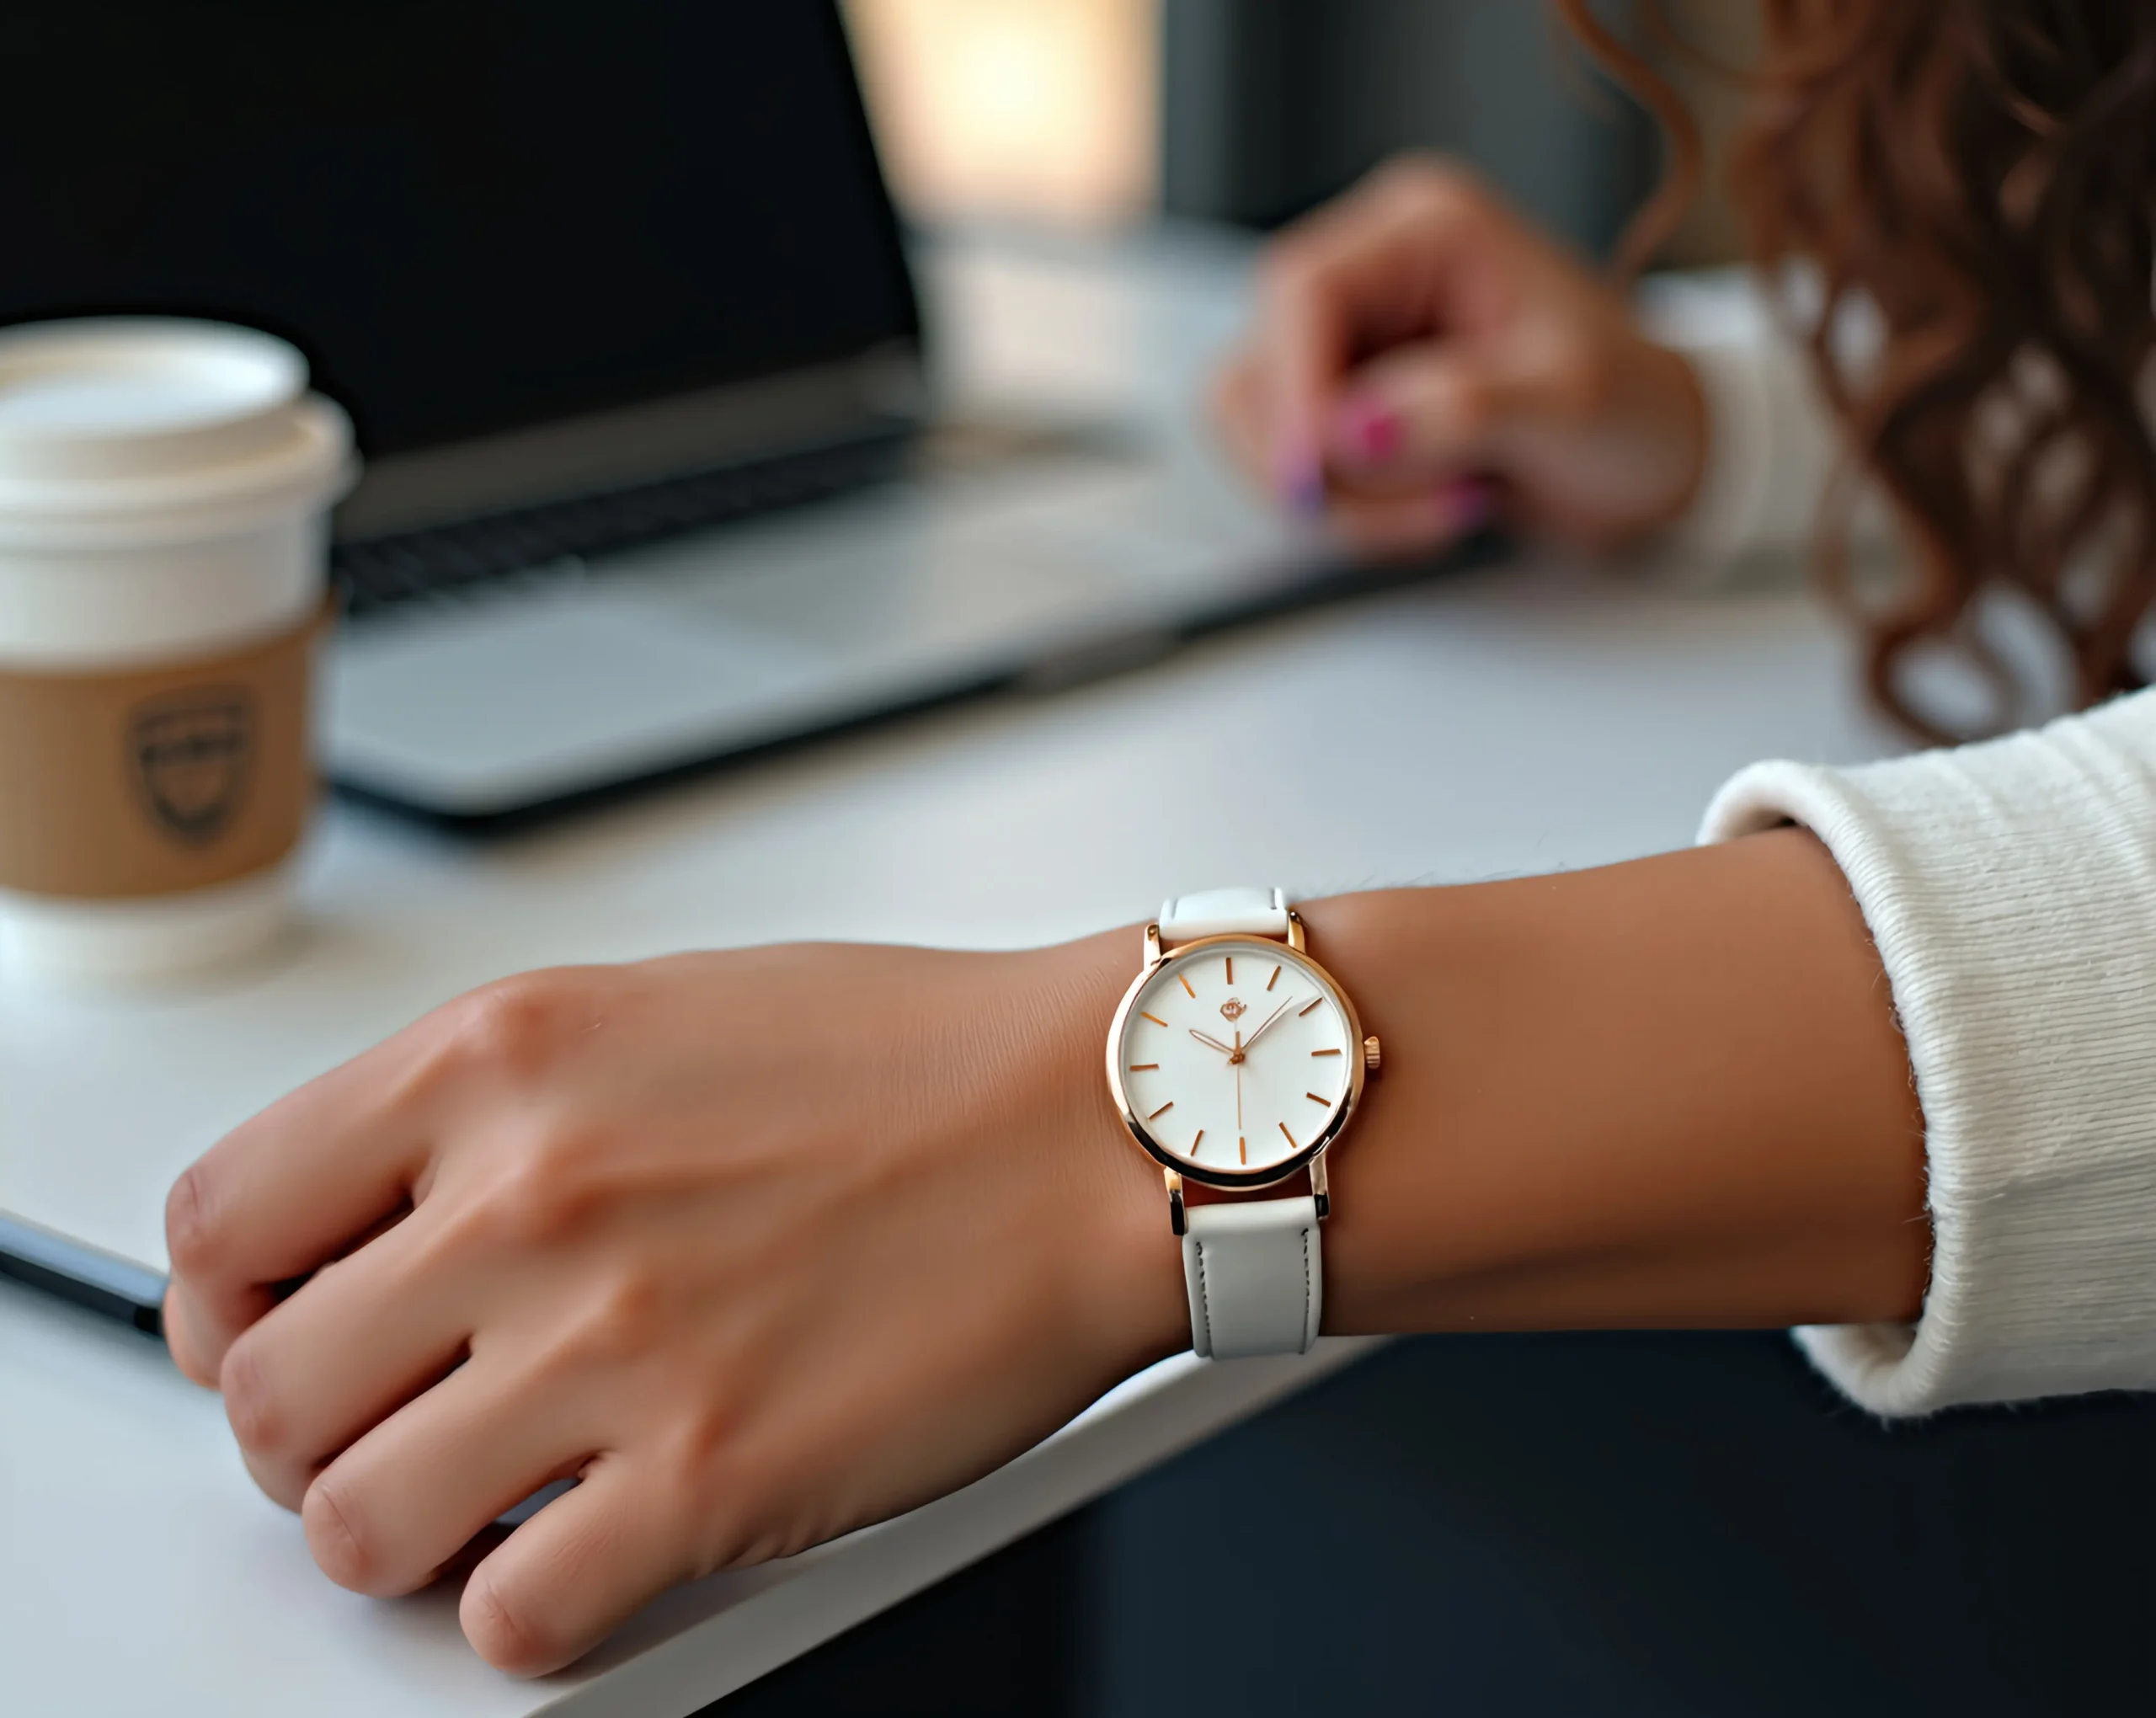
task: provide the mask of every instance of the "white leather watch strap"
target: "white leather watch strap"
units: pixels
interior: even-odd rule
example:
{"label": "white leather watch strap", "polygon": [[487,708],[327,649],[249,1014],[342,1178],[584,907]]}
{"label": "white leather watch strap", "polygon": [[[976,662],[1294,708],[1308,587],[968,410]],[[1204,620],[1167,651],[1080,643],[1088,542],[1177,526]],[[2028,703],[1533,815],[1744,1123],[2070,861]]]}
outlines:
{"label": "white leather watch strap", "polygon": [[1284,938],[1289,931],[1288,904],[1282,890],[1250,888],[1226,888],[1171,898],[1164,903],[1158,918],[1162,945],[1168,947],[1206,936],[1241,933]]}
{"label": "white leather watch strap", "polygon": [[1202,1357],[1220,1359],[1307,1352],[1316,1338],[1321,1318],[1322,1282],[1318,1217],[1314,1198],[1307,1197],[1202,1205],[1189,1209],[1182,1242],[1194,1349]]}

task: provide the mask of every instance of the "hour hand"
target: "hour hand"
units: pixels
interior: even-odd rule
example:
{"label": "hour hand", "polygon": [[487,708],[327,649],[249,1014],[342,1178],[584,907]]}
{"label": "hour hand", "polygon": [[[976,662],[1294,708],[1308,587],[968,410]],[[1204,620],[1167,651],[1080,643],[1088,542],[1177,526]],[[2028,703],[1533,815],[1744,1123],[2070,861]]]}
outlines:
{"label": "hour hand", "polygon": [[1237,1054],[1232,1047],[1204,1032],[1190,1027],[1190,1035],[1202,1043],[1232,1058]]}

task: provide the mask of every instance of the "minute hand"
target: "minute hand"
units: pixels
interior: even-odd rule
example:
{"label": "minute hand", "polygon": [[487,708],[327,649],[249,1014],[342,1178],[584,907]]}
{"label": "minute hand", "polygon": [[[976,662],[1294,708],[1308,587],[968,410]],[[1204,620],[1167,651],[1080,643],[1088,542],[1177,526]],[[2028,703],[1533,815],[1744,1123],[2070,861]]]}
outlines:
{"label": "minute hand", "polygon": [[1272,1026],[1282,1017],[1298,999],[1292,996],[1277,1008],[1243,1043],[1243,1048],[1246,1054]]}

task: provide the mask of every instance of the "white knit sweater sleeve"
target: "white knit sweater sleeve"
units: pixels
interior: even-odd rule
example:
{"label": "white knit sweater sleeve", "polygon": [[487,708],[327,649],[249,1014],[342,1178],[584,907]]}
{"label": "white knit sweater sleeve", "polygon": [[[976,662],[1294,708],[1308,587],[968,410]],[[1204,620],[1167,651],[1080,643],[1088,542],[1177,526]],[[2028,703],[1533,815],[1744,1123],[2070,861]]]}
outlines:
{"label": "white knit sweater sleeve", "polygon": [[[1815,385],[1810,358],[1784,336],[1748,271],[1722,269],[1654,277],[1642,291],[1639,312],[1643,330],[1687,359],[1701,390],[1708,422],[1707,452],[1697,492],[1684,517],[1652,545],[1657,563],[1706,584],[1763,570],[1784,580],[1801,576],[1821,503],[1840,459],[1840,435]],[[1850,520],[1852,546],[1867,547],[1888,540],[1889,516],[1874,495],[1863,494]]]}
{"label": "white knit sweater sleeve", "polygon": [[1701,839],[1716,842],[1789,821],[1813,830],[1838,861],[1883,960],[1925,1120],[1929,1205],[1936,1240],[1929,1287],[1917,1324],[1806,1329],[1797,1334],[1817,1364],[1857,1403],[1884,1415],[1917,1414],[1951,1405],[2156,1385],[2156,691],[1994,742],[1842,771],[1777,761],[1748,767],[1722,788],[1706,815]]}

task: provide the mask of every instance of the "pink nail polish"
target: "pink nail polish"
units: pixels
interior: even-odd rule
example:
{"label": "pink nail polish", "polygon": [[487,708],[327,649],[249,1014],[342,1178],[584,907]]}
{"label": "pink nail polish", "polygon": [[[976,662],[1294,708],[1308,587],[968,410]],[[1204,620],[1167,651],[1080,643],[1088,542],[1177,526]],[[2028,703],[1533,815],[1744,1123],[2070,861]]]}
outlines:
{"label": "pink nail polish", "polygon": [[1353,401],[1342,409],[1342,430],[1348,446],[1359,457],[1374,462],[1390,459],[1401,451],[1405,440],[1405,422],[1397,412],[1375,401]]}

